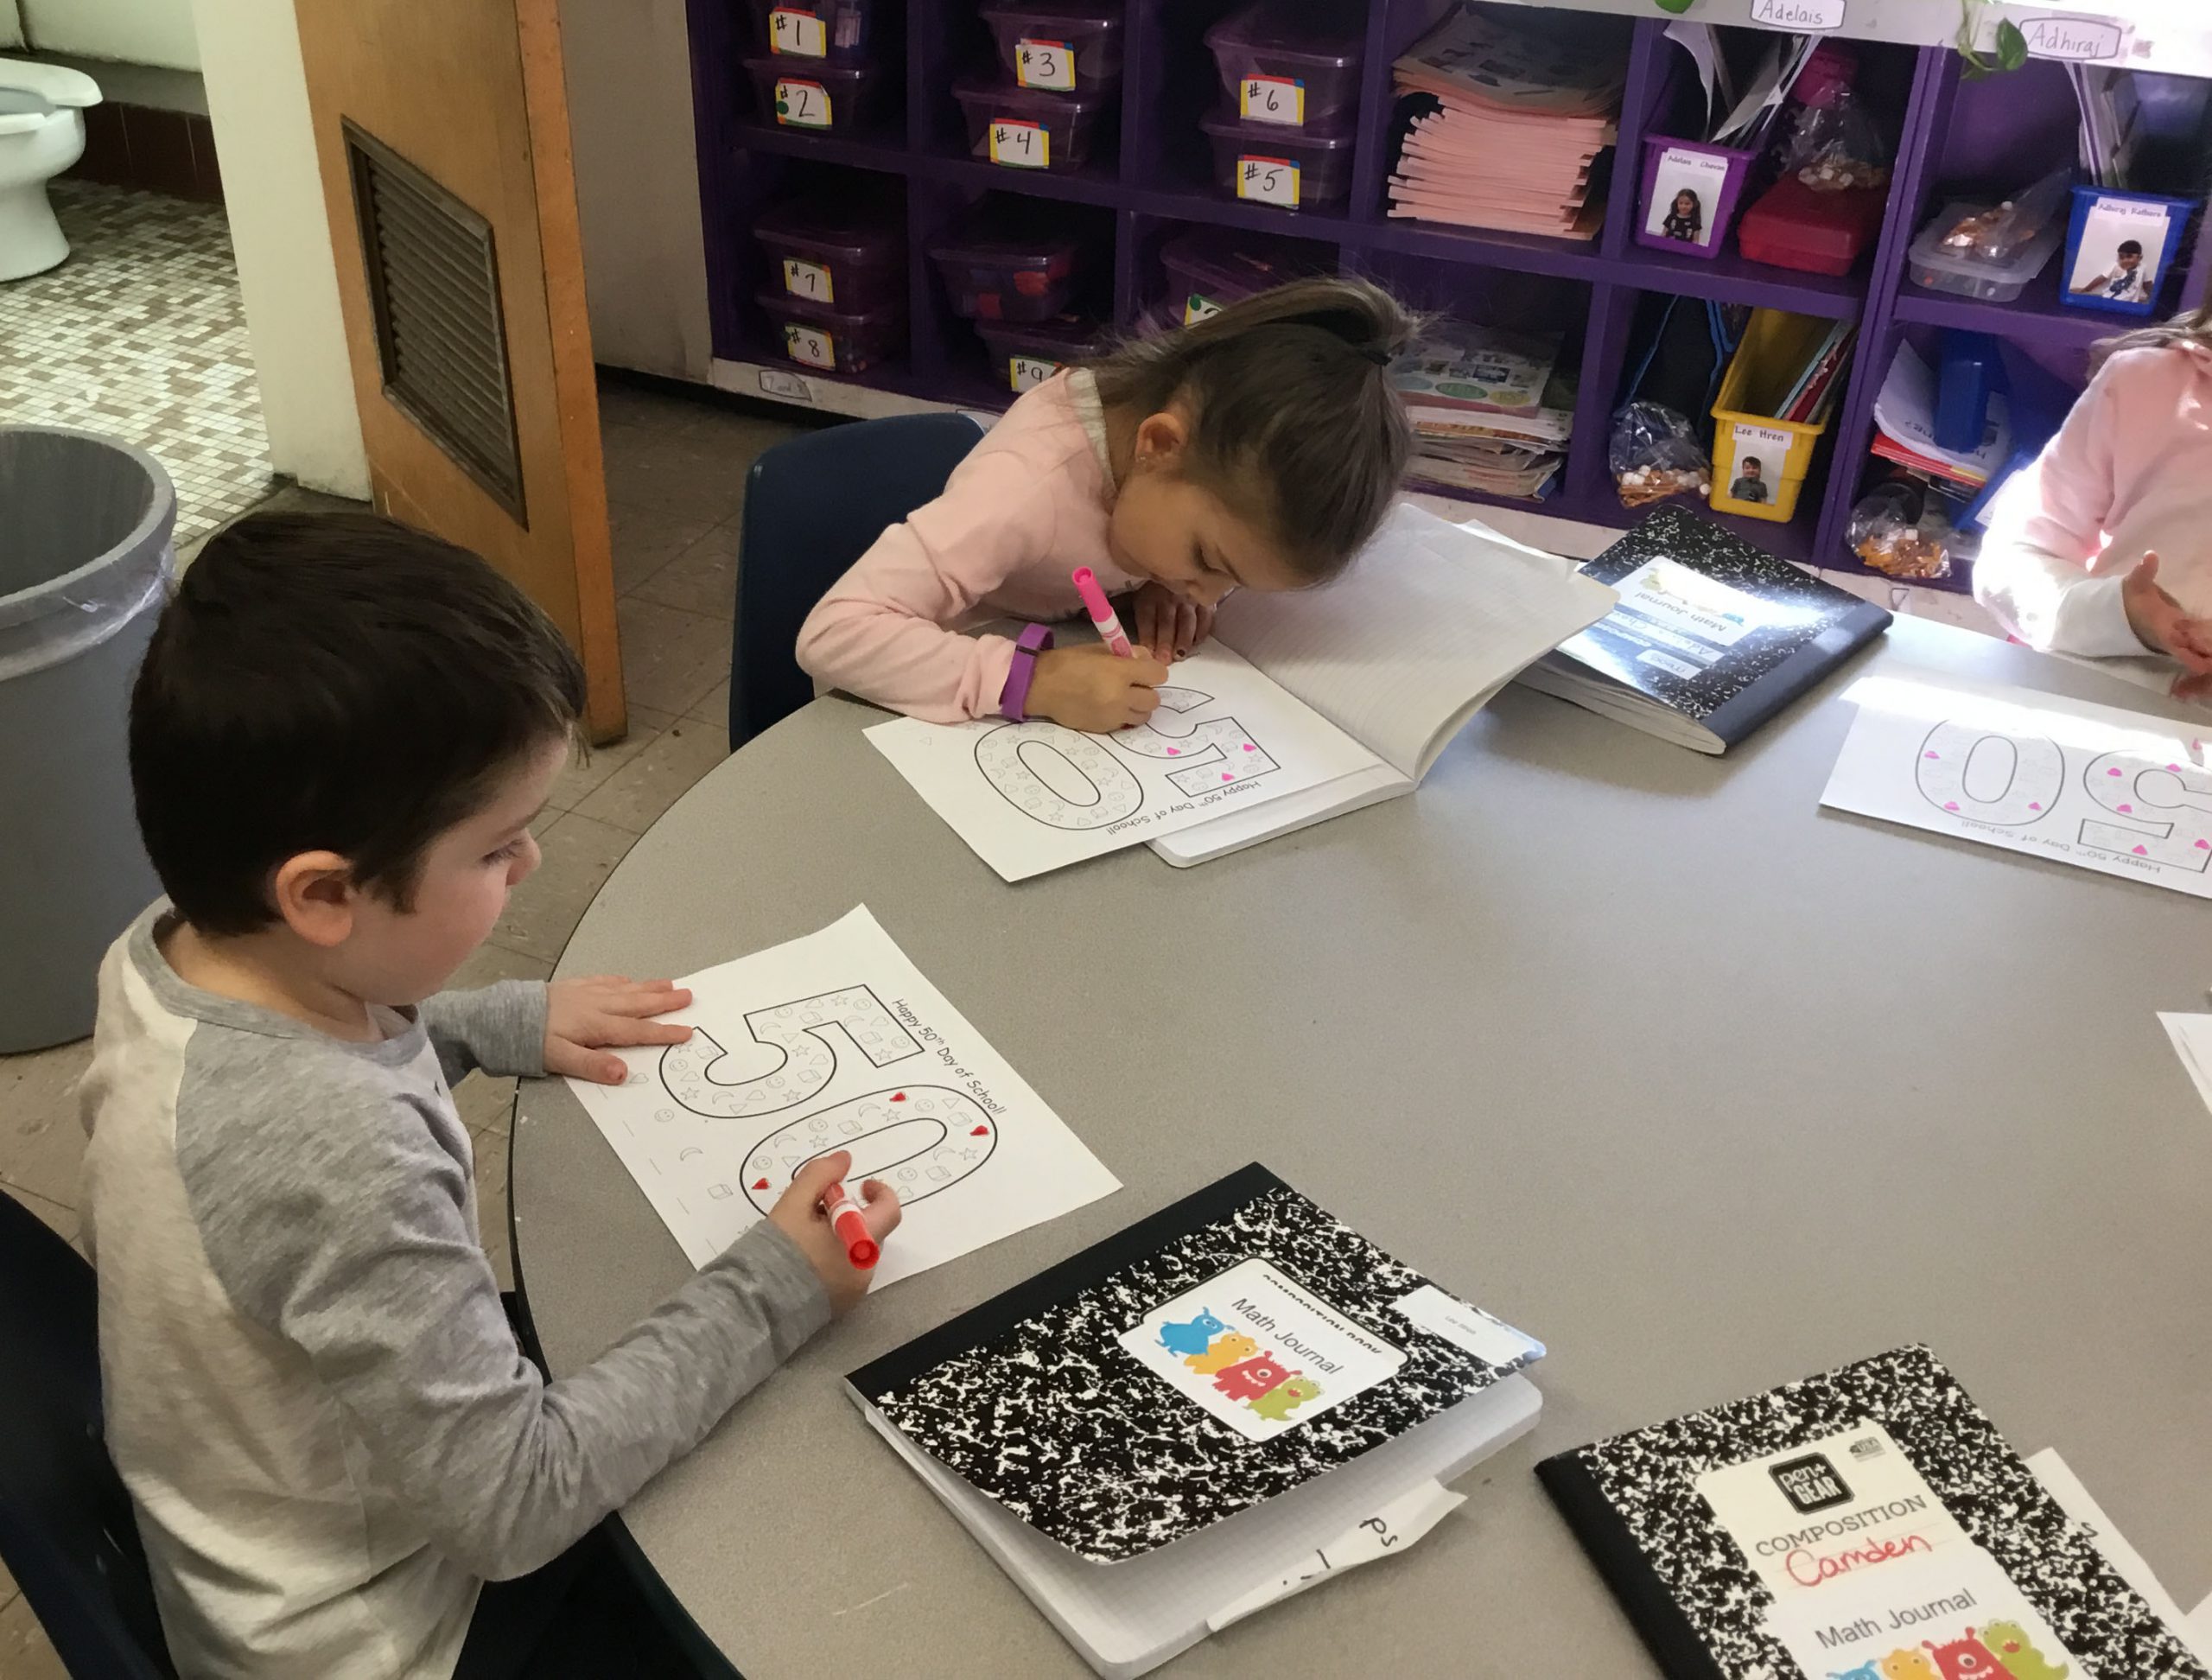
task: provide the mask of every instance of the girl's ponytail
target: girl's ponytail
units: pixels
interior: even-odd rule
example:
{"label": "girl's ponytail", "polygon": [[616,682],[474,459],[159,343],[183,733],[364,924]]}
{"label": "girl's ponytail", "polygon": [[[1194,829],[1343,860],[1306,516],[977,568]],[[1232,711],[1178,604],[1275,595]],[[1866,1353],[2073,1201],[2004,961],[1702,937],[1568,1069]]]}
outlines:
{"label": "girl's ponytail", "polygon": [[2094,376],[2111,357],[2131,350],[2189,344],[2212,350],[2212,302],[2190,313],[2094,344],[2088,371]]}
{"label": "girl's ponytail", "polygon": [[1416,336],[1420,321],[1378,285],[1352,277],[1319,277],[1293,282],[1245,299],[1183,329],[1128,341],[1092,368],[1103,404],[1147,416],[1179,404],[1187,410],[1191,435],[1184,470],[1271,536],[1300,570],[1316,582],[1339,570],[1373,534],[1395,498],[1411,450],[1411,432],[1387,371]]}

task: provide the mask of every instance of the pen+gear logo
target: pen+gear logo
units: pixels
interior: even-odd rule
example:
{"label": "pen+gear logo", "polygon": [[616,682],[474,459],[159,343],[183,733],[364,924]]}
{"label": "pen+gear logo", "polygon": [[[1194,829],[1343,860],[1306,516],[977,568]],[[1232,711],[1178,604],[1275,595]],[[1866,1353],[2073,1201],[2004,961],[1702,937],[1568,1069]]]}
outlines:
{"label": "pen+gear logo", "polygon": [[1808,1515],[1848,1503],[1853,1496],[1850,1488],[1825,1453],[1811,1452],[1769,1467],[1769,1474],[1798,1515]]}

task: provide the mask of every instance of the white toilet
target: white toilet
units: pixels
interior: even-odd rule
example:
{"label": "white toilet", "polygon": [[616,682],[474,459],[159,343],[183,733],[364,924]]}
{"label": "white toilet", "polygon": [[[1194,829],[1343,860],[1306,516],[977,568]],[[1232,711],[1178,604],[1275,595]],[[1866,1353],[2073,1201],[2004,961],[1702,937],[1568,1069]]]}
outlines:
{"label": "white toilet", "polygon": [[100,103],[100,90],[90,76],[67,67],[0,58],[0,283],[28,277],[54,267],[67,256],[68,246],[48,200],[47,182],[79,159],[85,145],[83,108]]}

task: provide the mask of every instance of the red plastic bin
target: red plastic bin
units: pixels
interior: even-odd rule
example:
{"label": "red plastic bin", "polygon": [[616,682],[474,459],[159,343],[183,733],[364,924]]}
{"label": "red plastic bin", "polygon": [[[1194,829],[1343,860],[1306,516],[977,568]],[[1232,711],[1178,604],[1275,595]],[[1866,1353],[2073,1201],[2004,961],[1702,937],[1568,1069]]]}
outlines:
{"label": "red plastic bin", "polygon": [[1080,169],[1088,161],[1095,137],[1115,101],[1103,92],[1050,92],[970,78],[956,84],[953,92],[965,115],[971,155],[1009,167],[1065,171]]}
{"label": "red plastic bin", "polygon": [[763,292],[755,300],[778,326],[785,360],[820,371],[856,374],[902,353],[906,347],[906,320],[904,309],[886,307],[865,313],[851,313],[811,306],[785,294]]}
{"label": "red plastic bin", "polygon": [[1745,258],[1766,264],[1834,277],[1848,275],[1878,235],[1888,196],[1888,188],[1859,188],[1822,192],[1806,186],[1793,173],[1781,179],[1741,215],[1737,232],[1738,246]]}
{"label": "red plastic bin", "polygon": [[931,247],[930,254],[943,277],[954,313],[972,319],[1029,323],[1045,321],[1065,311],[1085,269],[1089,246],[1077,234],[1044,222],[1023,207],[995,203],[972,212],[950,238]]}
{"label": "red plastic bin", "polygon": [[[1214,24],[1205,35],[1205,44],[1214,55],[1227,111],[1246,118],[1273,118],[1276,125],[1342,128],[1357,104],[1363,55],[1364,9],[1333,0],[1256,0]],[[1245,98],[1247,80],[1255,81],[1250,101]]]}
{"label": "red plastic bin", "polygon": [[753,0],[758,46],[780,57],[830,59],[849,61],[873,59],[877,0]]}
{"label": "red plastic bin", "polygon": [[752,232],[768,256],[785,293],[796,299],[861,315],[904,303],[906,288],[906,240],[898,206],[803,201],[781,204],[759,216]]}
{"label": "red plastic bin", "polygon": [[826,132],[846,132],[863,124],[872,117],[887,80],[875,66],[778,55],[747,56],[744,65],[754,85],[762,120],[780,125]]}
{"label": "red plastic bin", "polygon": [[1005,0],[981,7],[981,15],[995,35],[1001,59],[1019,86],[1042,91],[1107,93],[1118,86],[1122,68],[1123,35],[1121,7],[1109,0]]}
{"label": "red plastic bin", "polygon": [[1115,340],[1109,330],[1084,318],[1065,314],[1034,324],[979,321],[976,329],[990,355],[995,379],[1002,379],[1017,395],[1066,366],[1100,359],[1111,349]]}
{"label": "red plastic bin", "polygon": [[1225,195],[1295,210],[1313,209],[1344,200],[1350,195],[1355,137],[1351,131],[1327,132],[1240,121],[1234,117],[1209,112],[1200,122],[1212,145],[1216,185]]}

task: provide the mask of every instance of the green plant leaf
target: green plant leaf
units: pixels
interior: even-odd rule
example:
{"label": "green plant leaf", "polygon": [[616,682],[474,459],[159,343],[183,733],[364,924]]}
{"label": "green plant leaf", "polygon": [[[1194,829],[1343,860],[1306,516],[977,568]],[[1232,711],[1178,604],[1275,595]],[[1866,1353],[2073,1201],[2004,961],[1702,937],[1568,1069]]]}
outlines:
{"label": "green plant leaf", "polygon": [[2028,44],[2023,33],[2014,22],[2007,19],[2000,22],[1996,35],[1995,43],[1999,65],[2005,71],[2020,69],[2029,60]]}

